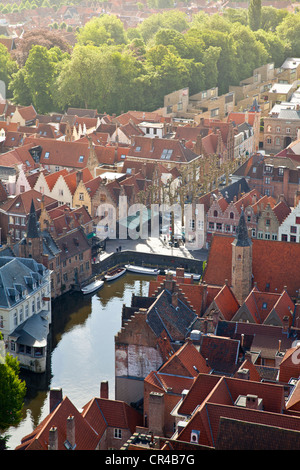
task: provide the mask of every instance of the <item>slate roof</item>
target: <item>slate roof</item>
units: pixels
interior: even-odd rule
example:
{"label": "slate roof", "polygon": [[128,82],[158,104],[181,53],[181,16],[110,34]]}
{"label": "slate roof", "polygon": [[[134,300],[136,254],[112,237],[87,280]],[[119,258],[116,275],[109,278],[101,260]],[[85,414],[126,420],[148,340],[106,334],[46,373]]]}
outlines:
{"label": "slate roof", "polygon": [[250,188],[245,178],[242,178],[227,186],[220,190],[221,193],[228,203],[229,203],[233,200],[235,196],[237,197],[242,193],[246,193],[250,192]]}
{"label": "slate roof", "polygon": [[29,216],[28,215],[27,228],[27,237],[30,238],[38,238],[39,236],[38,230],[36,213],[34,203],[32,198]]}
{"label": "slate roof", "polygon": [[246,417],[242,420],[224,417],[220,416],[218,435],[215,447],[218,450],[252,450],[250,451],[261,450],[275,451],[282,450],[300,450],[300,430],[294,430],[282,429],[275,425],[271,426],[266,424],[248,422]]}
{"label": "slate roof", "polygon": [[147,314],[147,323],[157,337],[165,330],[166,330],[171,341],[183,341],[189,333],[193,322],[196,319],[197,315],[178,298],[178,308],[175,308],[172,304],[172,295],[169,291],[165,289],[158,296],[155,302],[151,306]]}
{"label": "slate roof", "polygon": [[6,256],[0,256],[0,306],[3,308],[11,308],[19,302],[22,298],[22,292],[26,291],[29,295],[33,290],[33,282],[44,282],[43,276],[44,276],[46,269],[42,264],[38,263],[32,259],[23,258]]}
{"label": "slate roof", "polygon": [[233,243],[235,246],[246,247],[251,246],[252,242],[248,234],[248,228],[245,219],[244,211],[242,210],[238,225],[236,229],[236,235],[235,239]]}
{"label": "slate roof", "polygon": [[16,341],[20,344],[32,347],[47,347],[47,338],[49,330],[49,322],[46,316],[50,313],[47,311],[41,311],[36,314],[32,315],[14,330],[9,336],[16,338]]}

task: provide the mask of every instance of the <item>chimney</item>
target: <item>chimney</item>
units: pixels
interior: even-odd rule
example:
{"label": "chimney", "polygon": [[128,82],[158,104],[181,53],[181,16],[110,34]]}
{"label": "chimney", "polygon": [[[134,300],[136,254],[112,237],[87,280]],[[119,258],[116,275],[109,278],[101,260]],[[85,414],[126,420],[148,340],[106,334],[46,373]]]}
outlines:
{"label": "chimney", "polygon": [[51,388],[50,391],[50,413],[55,409],[62,400],[62,388]]}
{"label": "chimney", "polygon": [[74,449],[75,445],[75,420],[74,416],[69,416],[67,419],[67,437],[66,435],[67,440]]}
{"label": "chimney", "polygon": [[211,309],[211,313],[213,320],[213,324],[214,328],[216,328],[218,324],[219,320],[219,316],[220,314],[219,310],[217,310],[213,309],[212,311]]}
{"label": "chimney", "polygon": [[164,288],[170,291],[171,292],[173,292],[175,285],[175,281],[173,279],[173,275],[171,274],[167,274],[164,283]]}
{"label": "chimney", "polygon": [[261,409],[259,406],[259,400],[257,395],[247,394],[246,397],[246,408],[253,409],[257,409],[255,410]]}
{"label": "chimney", "polygon": [[58,435],[57,428],[53,426],[54,427],[51,427],[49,431],[48,450],[58,450]]}
{"label": "chimney", "polygon": [[148,428],[149,426],[149,432],[153,431],[154,435],[160,436],[164,436],[164,410],[165,406],[164,401],[164,394],[156,392],[150,392],[149,397],[149,423]]}
{"label": "chimney", "polygon": [[82,171],[77,171],[76,174],[76,185],[77,187],[82,179]]}
{"label": "chimney", "polygon": [[177,292],[173,292],[172,295],[172,304],[175,308],[178,307],[178,294]]}
{"label": "chimney", "polygon": [[176,271],[176,278],[179,284],[180,283],[184,283],[184,268],[178,268],[177,266]]}
{"label": "chimney", "polygon": [[249,369],[244,368],[240,368],[237,372],[237,378],[240,379],[246,380],[250,380],[250,374]]}
{"label": "chimney", "polygon": [[289,329],[289,316],[287,315],[286,314],[283,318],[283,322],[282,320],[283,326],[283,332],[287,332]]}
{"label": "chimney", "polygon": [[100,391],[100,398],[104,398],[108,399],[109,397],[109,392],[108,381],[103,381],[101,382]]}

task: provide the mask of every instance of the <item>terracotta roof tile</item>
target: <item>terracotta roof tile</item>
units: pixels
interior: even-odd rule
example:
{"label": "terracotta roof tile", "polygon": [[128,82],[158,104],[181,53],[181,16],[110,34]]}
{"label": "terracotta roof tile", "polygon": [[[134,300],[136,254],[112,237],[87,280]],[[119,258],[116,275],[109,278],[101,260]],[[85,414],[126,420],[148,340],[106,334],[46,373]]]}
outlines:
{"label": "terracotta roof tile", "polygon": [[[8,213],[12,212],[16,214],[22,214],[27,215],[29,214],[32,201],[33,201],[36,210],[39,210],[41,207],[43,194],[38,191],[32,189],[16,196],[12,199],[7,200],[1,207],[2,211],[4,211]],[[52,205],[57,204],[56,200],[48,196],[44,196],[44,203],[45,207]]]}
{"label": "terracotta roof tile", "polygon": [[168,374],[181,375],[194,377],[198,375],[199,372],[205,373],[209,373],[210,369],[206,364],[206,360],[205,359],[191,342],[187,342],[176,352],[175,352],[169,360],[163,364],[159,371],[160,372]]}
{"label": "terracotta roof tile", "polygon": [[239,341],[230,338],[211,335],[204,335],[201,337],[200,352],[203,357],[208,359],[209,366],[217,372],[222,372],[231,373],[235,371],[239,353],[240,343]]}
{"label": "terracotta roof tile", "polygon": [[231,320],[234,315],[237,311],[239,307],[239,304],[233,292],[229,286],[225,284],[215,297],[214,300],[218,308],[222,314],[225,320]]}
{"label": "terracotta roof tile", "polygon": [[[300,245],[296,243],[291,243],[287,242],[252,239],[252,259],[253,281],[257,282],[257,286],[260,291],[264,292],[268,289],[269,292],[282,292],[285,286],[287,286],[287,291],[291,297],[295,297],[300,286],[300,273],[294,260],[300,258]],[[223,286],[227,278],[230,286],[231,285],[232,243],[234,238],[226,235],[214,234],[212,240],[206,267],[204,274],[203,279],[207,284],[219,286]]]}
{"label": "terracotta roof tile", "polygon": [[104,426],[103,421],[104,420],[106,427],[109,427],[125,429],[129,429],[132,434],[136,431],[136,426],[142,426],[143,422],[142,415],[135,410],[126,403],[122,401],[106,399],[104,398],[95,398],[84,407],[82,415],[90,425],[97,433],[102,435]]}
{"label": "terracotta roof tile", "polygon": [[67,418],[74,415],[75,423],[76,449],[79,450],[95,450],[99,441],[99,437],[95,431],[67,397],[64,397],[62,401],[37,427],[30,435],[23,437],[21,445],[15,449],[32,450],[37,449],[44,450],[48,450],[49,436],[49,431],[53,426],[57,428],[58,434],[58,450],[67,450],[64,444],[67,436],[66,432]]}

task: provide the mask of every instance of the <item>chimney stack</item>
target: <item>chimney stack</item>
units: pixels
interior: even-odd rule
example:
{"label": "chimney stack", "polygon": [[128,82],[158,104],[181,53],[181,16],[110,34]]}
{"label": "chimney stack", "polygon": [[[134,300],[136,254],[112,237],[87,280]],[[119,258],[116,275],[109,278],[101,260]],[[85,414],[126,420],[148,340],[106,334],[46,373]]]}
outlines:
{"label": "chimney stack", "polygon": [[50,409],[50,413],[54,410],[59,403],[61,403],[62,399],[62,388],[51,388],[50,391],[50,401],[49,405]]}
{"label": "chimney stack", "polygon": [[75,446],[75,417],[70,415],[67,419],[67,439],[70,444],[72,447],[73,449]]}
{"label": "chimney stack", "polygon": [[177,292],[173,292],[172,295],[172,304],[175,308],[178,307],[178,294]]}
{"label": "chimney stack", "polygon": [[108,381],[103,381],[101,382],[100,391],[100,398],[104,398],[108,399],[109,397],[109,392]]}
{"label": "chimney stack", "polygon": [[53,427],[50,428],[49,433],[48,450],[58,450],[58,437],[57,428],[53,426]]}
{"label": "chimney stack", "polygon": [[258,397],[257,395],[247,394],[246,397],[246,408],[253,409],[259,409],[259,402]]}

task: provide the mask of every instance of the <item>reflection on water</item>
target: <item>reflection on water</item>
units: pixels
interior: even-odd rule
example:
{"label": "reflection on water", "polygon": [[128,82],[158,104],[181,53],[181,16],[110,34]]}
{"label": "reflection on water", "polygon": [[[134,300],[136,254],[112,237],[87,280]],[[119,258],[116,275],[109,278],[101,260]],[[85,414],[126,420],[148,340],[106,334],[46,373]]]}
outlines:
{"label": "reflection on water", "polygon": [[109,380],[109,397],[114,399],[114,337],[121,328],[121,313],[123,304],[130,305],[132,294],[148,296],[149,277],[128,273],[119,279],[110,283],[106,283],[98,292],[92,295],[84,296],[78,293],[63,296],[53,303],[52,314],[52,331],[49,373],[42,376],[23,373],[21,377],[26,380],[28,391],[23,411],[23,419],[18,427],[12,427],[6,432],[11,436],[8,442],[9,448],[13,450],[20,442],[23,437],[31,432],[49,412],[49,399],[48,392],[50,387],[62,387],[64,396],[68,396],[75,406],[79,409],[95,396],[99,396],[101,380]]}

